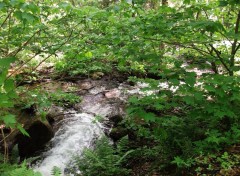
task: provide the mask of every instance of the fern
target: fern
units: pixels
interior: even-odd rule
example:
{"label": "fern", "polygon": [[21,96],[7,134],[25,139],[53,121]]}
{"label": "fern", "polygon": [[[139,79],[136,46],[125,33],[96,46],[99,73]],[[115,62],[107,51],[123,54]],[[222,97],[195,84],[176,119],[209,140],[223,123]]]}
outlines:
{"label": "fern", "polygon": [[35,172],[31,169],[28,169],[26,165],[26,162],[23,162],[21,165],[4,163],[5,164],[0,164],[0,170],[1,176],[42,176],[41,173],[37,172]]}
{"label": "fern", "polygon": [[133,150],[129,150],[131,151],[127,151],[116,163],[116,165],[119,165],[127,156],[133,152],[135,151]]}
{"label": "fern", "polygon": [[[110,176],[114,175],[117,176],[125,176],[129,175],[130,170],[123,167],[122,164],[124,163],[125,159],[129,154],[133,152],[132,150],[125,152],[121,151],[121,147],[117,150],[110,144],[108,139],[104,136],[103,138],[97,141],[96,144],[95,149],[86,149],[83,156],[76,159],[76,165],[77,163],[78,170],[80,170],[82,175],[93,176],[99,175]],[[127,141],[121,141],[124,143]]]}
{"label": "fern", "polygon": [[51,175],[54,176],[61,176],[61,169],[55,166],[54,166],[52,170],[52,171]]}
{"label": "fern", "polygon": [[19,157],[18,144],[14,146],[11,153],[10,158],[10,162],[13,163],[18,163],[19,161]]}

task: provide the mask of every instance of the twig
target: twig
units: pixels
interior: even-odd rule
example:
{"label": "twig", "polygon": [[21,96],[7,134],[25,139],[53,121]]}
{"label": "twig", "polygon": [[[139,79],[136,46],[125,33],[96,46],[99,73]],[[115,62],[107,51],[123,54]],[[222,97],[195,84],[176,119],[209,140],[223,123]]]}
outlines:
{"label": "twig", "polygon": [[[73,31],[73,29],[68,37],[68,39],[64,42],[56,49],[55,50],[53,54],[51,54],[45,58],[36,66],[32,69],[32,71],[36,70],[39,66],[53,55],[54,55],[57,50],[58,50],[65,44],[69,41],[72,35]],[[23,81],[22,79],[22,81],[18,83],[17,88]]]}
{"label": "twig", "polygon": [[4,128],[1,128],[1,132],[3,137],[4,145],[4,162],[5,164],[8,160],[8,147],[5,139],[5,135],[3,129]]}
{"label": "twig", "polygon": [[54,54],[51,54],[42,60],[37,66],[32,69],[32,70],[36,70],[40,65],[53,55],[54,55],[57,50],[58,50],[69,41],[73,33],[73,30],[72,30],[66,41],[61,44],[56,50],[55,48]]}
{"label": "twig", "polygon": [[220,32],[219,32],[222,36],[226,38],[231,44],[233,44],[229,37],[227,37],[224,33]]}
{"label": "twig", "polygon": [[4,137],[0,142],[1,143],[9,137],[14,131],[13,129],[9,134]]}
{"label": "twig", "polygon": [[25,42],[17,49],[14,51],[12,51],[12,52],[7,55],[9,56],[16,56],[24,47],[28,45],[31,40],[35,35],[41,31],[42,30],[39,30],[37,31]]}
{"label": "twig", "polygon": [[7,80],[9,78],[20,70],[21,70],[22,67],[28,63],[40,53],[39,51],[37,54],[36,52],[34,56],[33,56],[28,60],[21,65],[9,75],[8,74]]}
{"label": "twig", "polygon": [[7,17],[6,17],[1,25],[1,27],[0,30],[6,22],[13,12],[15,10],[11,10],[8,14]]}
{"label": "twig", "polygon": [[[215,61],[213,61],[211,63],[212,69],[217,75],[218,73],[218,69],[216,65]],[[212,52],[213,54],[213,49],[211,48],[210,50],[206,44],[205,46],[207,49],[210,55],[213,56],[213,55]]]}
{"label": "twig", "polygon": [[231,71],[228,67],[224,61],[224,60],[221,56],[219,51],[211,44],[208,45],[211,46],[211,47],[216,54],[222,64],[226,70],[230,73]]}
{"label": "twig", "polygon": [[240,47],[240,42],[236,48],[235,53],[237,52]]}

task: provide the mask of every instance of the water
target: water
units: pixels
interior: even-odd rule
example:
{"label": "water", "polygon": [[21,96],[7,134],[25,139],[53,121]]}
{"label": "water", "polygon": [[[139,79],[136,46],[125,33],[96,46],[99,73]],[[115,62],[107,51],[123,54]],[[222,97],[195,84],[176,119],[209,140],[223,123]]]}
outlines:
{"label": "water", "polygon": [[46,152],[42,154],[43,158],[34,168],[37,171],[41,172],[43,176],[51,176],[51,172],[54,166],[60,168],[62,173],[64,173],[64,171],[68,165],[68,164],[72,162],[72,158],[77,155],[81,155],[85,147],[86,148],[90,148],[93,144],[94,140],[105,134],[103,133],[104,129],[102,125],[96,121],[95,116],[100,116],[104,118],[109,117],[117,112],[122,112],[121,107],[117,107],[114,103],[125,102],[130,95],[138,95],[143,96],[156,93],[157,90],[141,91],[141,88],[145,88],[150,85],[146,83],[138,83],[136,86],[132,87],[126,84],[122,84],[117,87],[113,89],[109,90],[109,97],[110,94],[114,95],[113,99],[105,96],[105,93],[107,89],[105,86],[97,86],[90,90],[88,94],[84,95],[81,104],[78,108],[85,113],[72,112],[74,115],[64,118],[62,121],[58,122],[57,126],[60,126],[53,139],[49,142],[50,149]]}
{"label": "water", "polygon": [[60,126],[53,139],[49,142],[50,149],[46,152],[42,154],[44,159],[37,163],[33,170],[41,172],[43,176],[51,176],[51,172],[54,166],[55,166],[61,169],[61,173],[64,173],[64,171],[67,167],[69,163],[72,163],[72,157],[81,155],[85,148],[90,148],[93,144],[94,140],[105,134],[104,133],[104,127],[97,121],[95,117],[100,115],[101,117],[105,117],[115,111],[114,107],[106,99],[103,92],[106,88],[103,86],[97,86],[90,90],[88,94],[84,95],[81,104],[79,108],[85,113],[80,113],[74,112],[72,116],[64,118],[62,121],[58,122],[57,126]]}
{"label": "water", "polygon": [[64,173],[64,170],[73,157],[82,153],[83,149],[87,147],[88,148],[92,146],[93,140],[104,134],[103,133],[101,125],[95,121],[95,117],[93,115],[85,113],[76,114],[59,122],[63,124],[56,133],[53,139],[50,141],[51,149],[42,155],[46,157],[36,165],[34,169],[37,171],[41,172],[43,176],[51,176],[51,171],[54,166],[56,166],[61,169],[62,173]]}

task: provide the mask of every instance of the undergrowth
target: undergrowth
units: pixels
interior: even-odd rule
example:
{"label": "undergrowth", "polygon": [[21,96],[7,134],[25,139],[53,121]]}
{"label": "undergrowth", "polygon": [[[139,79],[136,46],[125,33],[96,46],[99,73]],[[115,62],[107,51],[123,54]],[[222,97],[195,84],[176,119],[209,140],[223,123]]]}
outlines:
{"label": "undergrowth", "polygon": [[75,173],[74,174],[78,175],[75,171],[79,170],[81,172],[79,175],[93,176],[99,175],[100,176],[114,176],[112,175],[121,176],[127,176],[129,175],[131,170],[125,166],[127,157],[134,151],[132,150],[125,150],[126,144],[124,144],[126,141],[126,139],[122,139],[122,144],[115,148],[114,147],[109,141],[110,140],[105,137],[101,138],[102,139],[97,140],[96,144],[93,149],[85,149],[82,156],[76,158],[75,161],[76,166],[74,169]]}

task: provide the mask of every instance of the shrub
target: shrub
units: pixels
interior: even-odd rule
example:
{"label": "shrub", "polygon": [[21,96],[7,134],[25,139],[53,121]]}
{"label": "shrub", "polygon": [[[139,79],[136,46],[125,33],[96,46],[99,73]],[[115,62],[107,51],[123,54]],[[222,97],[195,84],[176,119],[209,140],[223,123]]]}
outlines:
{"label": "shrub", "polygon": [[130,172],[130,170],[122,166],[128,154],[132,152],[131,150],[126,153],[124,153],[124,151],[120,149],[119,150],[115,150],[113,146],[109,143],[109,140],[105,137],[104,137],[102,138],[96,142],[96,145],[94,149],[85,149],[83,156],[79,157],[77,157],[76,161],[77,169],[81,171],[82,175],[91,176],[97,176],[95,175],[104,176],[114,176],[112,175],[121,176],[128,176]]}
{"label": "shrub", "polygon": [[[155,146],[154,150],[156,149],[160,150],[154,158],[165,158],[155,161],[165,165],[175,164],[179,167],[191,167],[195,162],[195,158],[202,154],[214,153],[223,150],[227,147],[239,143],[240,132],[239,119],[240,115],[238,110],[240,105],[239,77],[231,77],[220,75],[206,75],[202,78],[198,80],[198,84],[196,84],[196,77],[187,72],[184,78],[185,82],[183,85],[178,84],[179,88],[174,93],[169,90],[162,90],[157,94],[147,96],[140,98],[136,97],[129,100],[130,105],[128,110],[129,116],[129,128],[137,132],[138,136],[142,140],[150,140]],[[170,87],[174,84],[176,80],[169,80]]]}

